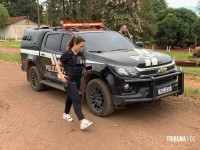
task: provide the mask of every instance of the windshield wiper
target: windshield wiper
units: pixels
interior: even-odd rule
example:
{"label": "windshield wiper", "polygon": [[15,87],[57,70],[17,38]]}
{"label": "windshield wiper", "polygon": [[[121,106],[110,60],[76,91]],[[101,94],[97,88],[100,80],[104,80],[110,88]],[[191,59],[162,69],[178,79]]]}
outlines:
{"label": "windshield wiper", "polygon": [[134,49],[130,49],[126,48],[128,49],[121,49],[109,50],[112,51],[130,51]]}
{"label": "windshield wiper", "polygon": [[88,52],[95,53],[102,53],[104,51],[90,51]]}

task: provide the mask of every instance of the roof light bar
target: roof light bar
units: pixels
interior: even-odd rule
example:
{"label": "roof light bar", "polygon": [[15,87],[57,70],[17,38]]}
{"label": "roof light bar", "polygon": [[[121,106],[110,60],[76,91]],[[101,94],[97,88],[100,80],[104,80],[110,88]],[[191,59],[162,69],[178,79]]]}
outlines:
{"label": "roof light bar", "polygon": [[65,27],[73,27],[71,26],[75,27],[88,26],[103,26],[103,23],[66,23],[62,25]]}

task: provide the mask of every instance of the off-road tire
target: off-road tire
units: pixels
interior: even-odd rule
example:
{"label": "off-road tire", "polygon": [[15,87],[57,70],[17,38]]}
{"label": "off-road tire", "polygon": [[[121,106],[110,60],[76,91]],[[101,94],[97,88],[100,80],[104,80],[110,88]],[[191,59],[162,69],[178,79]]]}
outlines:
{"label": "off-road tire", "polygon": [[94,79],[89,82],[86,89],[86,97],[87,103],[92,113],[96,115],[97,116],[107,116],[112,114],[113,112],[114,114],[115,109],[111,96],[110,91],[108,87],[105,82],[101,79],[97,78],[99,79]]}
{"label": "off-road tire", "polygon": [[28,76],[30,83],[31,87],[33,90],[39,92],[37,91],[41,91],[45,89],[46,87],[47,86],[43,84],[39,81],[41,81],[41,77],[39,73],[38,68],[36,66],[32,66],[29,70],[29,76]]}

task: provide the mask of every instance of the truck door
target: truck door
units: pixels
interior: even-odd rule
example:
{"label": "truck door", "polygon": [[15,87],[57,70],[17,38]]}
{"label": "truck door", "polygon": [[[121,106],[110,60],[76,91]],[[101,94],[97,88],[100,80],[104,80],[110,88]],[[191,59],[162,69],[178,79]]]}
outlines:
{"label": "truck door", "polygon": [[41,61],[44,75],[47,79],[55,81],[60,81],[58,77],[57,72],[55,65],[57,58],[58,60],[65,49],[66,51],[66,46],[71,36],[70,34],[56,33],[48,33],[44,38],[41,49],[40,56]]}

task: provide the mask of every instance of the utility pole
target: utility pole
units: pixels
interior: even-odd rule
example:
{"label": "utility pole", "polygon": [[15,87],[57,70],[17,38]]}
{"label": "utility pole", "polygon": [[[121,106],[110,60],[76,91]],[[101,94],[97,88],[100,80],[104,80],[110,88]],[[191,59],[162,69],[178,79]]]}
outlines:
{"label": "utility pole", "polygon": [[40,26],[40,20],[39,7],[39,0],[37,0],[37,8],[38,20],[38,29]]}

